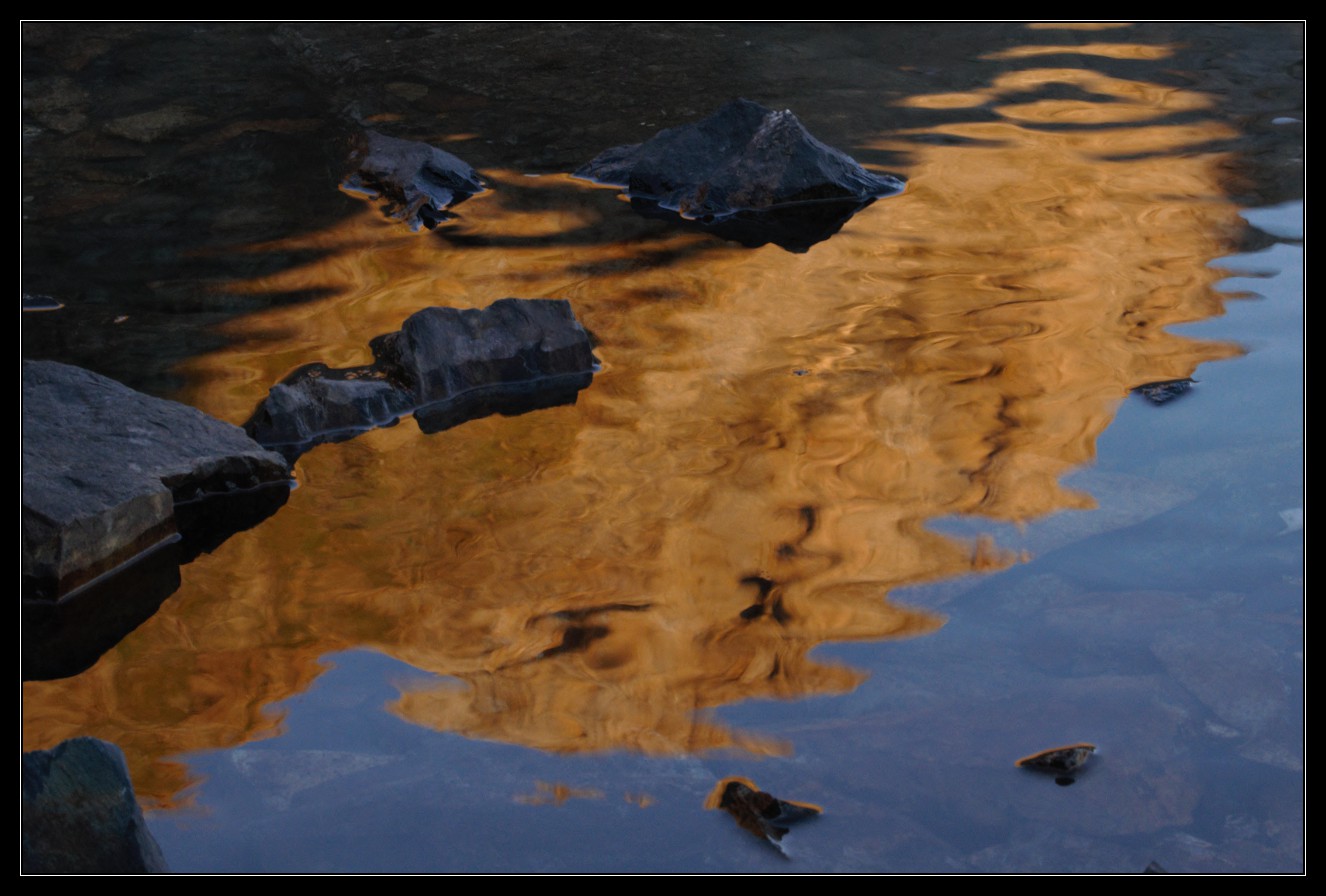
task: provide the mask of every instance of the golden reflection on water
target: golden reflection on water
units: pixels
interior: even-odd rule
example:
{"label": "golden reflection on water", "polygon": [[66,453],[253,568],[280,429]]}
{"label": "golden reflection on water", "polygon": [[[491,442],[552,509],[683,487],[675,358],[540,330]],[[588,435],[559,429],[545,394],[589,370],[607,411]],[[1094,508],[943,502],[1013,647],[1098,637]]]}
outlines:
{"label": "golden reflection on water", "polygon": [[[233,287],[238,292],[325,290],[329,298],[247,316],[227,326],[230,347],[189,362],[183,400],[236,423],[293,367],[316,359],[337,367],[368,362],[367,342],[427,304],[480,307],[505,296],[566,298],[597,341],[604,368],[574,406],[473,422],[427,437],[411,421],[307,453],[296,466],[300,487],[279,514],[183,569],[184,585],[159,613],[79,678],[24,686],[25,749],[79,734],[102,736],[126,750],[139,792],[158,805],[181,801],[188,773],[164,757],[272,736],[281,726],[267,707],[310,686],[328,652],[366,646],[443,678],[404,685],[390,710],[422,726],[557,751],[627,749],[664,754],[728,747],[775,755],[788,745],[717,722],[713,709],[750,698],[794,698],[851,691],[863,673],[809,655],[824,641],[887,639],[935,631],[942,618],[889,602],[892,588],[1011,563],[993,544],[960,542],[925,528],[937,516],[974,513],[1020,522],[1093,502],[1057,482],[1085,462],[1129,387],[1192,374],[1198,363],[1237,354],[1236,347],[1173,336],[1165,327],[1221,313],[1211,260],[1225,253],[1241,222],[1222,194],[1223,158],[1186,148],[1226,135],[1225,126],[1196,117],[1207,97],[1074,69],[1033,69],[1003,76],[983,90],[905,100],[922,109],[991,108],[1000,118],[878,136],[875,147],[909,152],[908,192],[861,212],[835,237],[798,256],[770,246],[752,251],[636,218],[611,192],[566,179],[487,171],[497,189],[460,207],[461,221],[435,235],[411,235],[370,208],[297,243],[328,253],[317,263]],[[1042,87],[1069,84],[1075,98],[1026,100]]]}
{"label": "golden reflection on water", "polygon": [[1091,55],[1117,59],[1137,59],[1150,60],[1167,58],[1172,55],[1174,47],[1170,46],[1149,44],[1115,43],[1098,42],[1094,43],[1073,45],[1052,45],[1046,44],[1015,47],[993,52],[982,57],[986,59],[1012,59],[1048,55],[1071,54]]}

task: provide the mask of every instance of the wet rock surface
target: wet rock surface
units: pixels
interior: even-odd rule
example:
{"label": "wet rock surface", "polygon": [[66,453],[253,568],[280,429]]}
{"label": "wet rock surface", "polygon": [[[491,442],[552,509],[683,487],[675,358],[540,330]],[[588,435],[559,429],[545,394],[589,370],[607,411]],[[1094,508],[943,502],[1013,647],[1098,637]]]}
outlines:
{"label": "wet rock surface", "polygon": [[409,317],[398,331],[371,340],[374,364],[356,368],[333,369],[321,364],[305,365],[274,386],[244,427],[257,441],[293,459],[317,444],[346,440],[365,430],[394,423],[404,414],[413,412],[423,432],[435,432],[490,413],[514,414],[574,402],[576,394],[590,383],[596,363],[588,335],[564,300],[532,300],[505,298],[484,309],[427,308]]}
{"label": "wet rock surface", "polygon": [[790,110],[775,111],[745,99],[732,100],[703,121],[663,130],[646,143],[610,148],[577,171],[574,176],[625,188],[634,208],[643,214],[681,220],[749,246],[773,243],[791,251],[802,251],[836,233],[849,218],[878,198],[899,194],[905,187],[901,178],[869,172],[848,156],[814,138]]}
{"label": "wet rock surface", "polygon": [[485,190],[486,186],[476,171],[460,158],[423,142],[394,138],[369,130],[357,137],[350,159],[352,170],[342,181],[342,190],[371,198],[381,198],[383,211],[391,218],[403,221],[416,231],[423,227],[433,229],[442,221],[455,216],[446,210]]}
{"label": "wet rock surface", "polygon": [[164,872],[168,870],[157,843],[147,828],[128,775],[123,755],[117,747],[95,738],[82,737],[62,742],[51,750],[26,752],[22,758],[22,872],[33,874],[91,874]]}
{"label": "wet rock surface", "polygon": [[[55,600],[142,553],[182,534],[176,515],[176,505],[271,486],[277,494],[260,502],[283,501],[288,485],[288,468],[280,456],[262,448],[237,428],[191,407],[145,395],[90,371],[54,362],[24,361],[22,390],[23,408],[23,574],[25,598]],[[203,539],[213,545],[225,534],[211,531]],[[194,514],[201,525],[209,515]]]}

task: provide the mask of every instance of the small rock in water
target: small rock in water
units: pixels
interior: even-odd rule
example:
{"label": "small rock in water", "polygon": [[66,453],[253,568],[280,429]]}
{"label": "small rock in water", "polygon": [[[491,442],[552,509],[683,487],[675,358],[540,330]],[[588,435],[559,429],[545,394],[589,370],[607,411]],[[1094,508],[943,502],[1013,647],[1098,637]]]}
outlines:
{"label": "small rock in water", "polygon": [[271,389],[244,427],[258,443],[280,452],[290,463],[316,444],[343,441],[372,428],[394,424],[401,416],[412,412],[422,431],[430,434],[491,413],[510,415],[574,402],[579,391],[589,385],[597,364],[589,337],[566,300],[533,300],[506,298],[483,309],[426,308],[410,316],[399,330],[371,340],[374,364],[338,370],[316,362],[297,369]]}
{"label": "small rock in water", "polygon": [[1018,759],[1016,766],[1056,775],[1055,782],[1061,786],[1067,786],[1073,783],[1077,773],[1096,749],[1095,745],[1083,743],[1049,749]]}
{"label": "small rock in water", "polygon": [[706,801],[705,808],[726,810],[745,829],[764,840],[786,855],[781,841],[789,831],[788,825],[820,815],[822,811],[820,807],[809,804],[783,800],[761,790],[750,780],[738,777],[725,778],[717,784]]}
{"label": "small rock in water", "polygon": [[772,243],[799,253],[836,233],[848,219],[878,198],[900,194],[906,183],[897,177],[869,172],[848,156],[814,138],[791,111],[774,111],[746,99],[732,100],[705,120],[664,130],[644,143],[610,148],[574,173],[577,177],[624,188],[638,213],[680,221],[752,247]]}
{"label": "small rock in water", "polygon": [[384,198],[383,211],[391,218],[403,221],[417,232],[422,226],[432,230],[442,221],[456,216],[446,210],[485,190],[486,185],[476,171],[461,159],[426,143],[389,137],[369,130],[358,140],[350,158],[352,170],[342,181],[341,189],[368,198]]}
{"label": "small rock in water", "polygon": [[1190,378],[1184,378],[1167,381],[1161,381],[1145,384],[1135,387],[1132,391],[1141,395],[1150,402],[1157,405],[1166,403],[1188,392],[1196,381]]}

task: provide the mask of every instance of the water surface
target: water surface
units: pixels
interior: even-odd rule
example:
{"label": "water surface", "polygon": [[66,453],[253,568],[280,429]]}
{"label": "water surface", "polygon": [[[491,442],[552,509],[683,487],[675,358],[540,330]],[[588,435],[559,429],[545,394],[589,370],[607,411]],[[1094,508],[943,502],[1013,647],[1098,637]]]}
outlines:
{"label": "water surface", "polygon": [[[596,341],[603,368],[575,404],[423,435],[413,421],[312,450],[296,463],[299,486],[280,513],[182,569],[183,585],[156,615],[80,677],[24,686],[25,750],[88,733],[120,745],[168,861],[176,871],[1140,871],[1152,860],[1175,872],[1302,870],[1302,30],[1293,26],[1028,26],[1011,25],[32,26],[25,34],[25,286],[66,306],[24,321],[24,354],[73,361],[237,423],[296,365],[367,363],[367,342],[429,304],[479,308],[505,296],[566,298]],[[804,254],[740,246],[636,217],[614,194],[564,175],[601,150],[708,113],[734,94],[794,110],[817,137],[910,183]],[[476,165],[496,186],[433,233],[414,234],[336,188],[338,136],[361,124],[435,142]],[[826,811],[788,839],[791,862],[702,804],[717,780],[734,775]],[[1023,754],[1085,739],[1100,750],[1071,788],[1013,767]],[[1189,393],[1157,407],[1129,390],[1190,376]]]}

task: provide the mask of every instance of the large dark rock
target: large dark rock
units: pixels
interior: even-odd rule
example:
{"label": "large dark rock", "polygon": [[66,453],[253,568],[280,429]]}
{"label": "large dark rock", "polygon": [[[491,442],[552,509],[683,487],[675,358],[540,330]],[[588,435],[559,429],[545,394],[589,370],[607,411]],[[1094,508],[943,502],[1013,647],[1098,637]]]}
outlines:
{"label": "large dark rock", "polygon": [[730,102],[703,121],[664,130],[645,143],[608,149],[576,172],[574,176],[625,188],[634,208],[645,214],[679,219],[747,245],[777,244],[791,251],[801,251],[834,234],[851,216],[878,198],[898,194],[905,188],[901,178],[869,172],[848,156],[812,137],[791,111],[777,112],[750,101],[740,99]]}
{"label": "large dark rock", "polygon": [[[175,507],[205,501],[209,496],[232,495],[271,486],[278,501],[283,501],[289,485],[288,467],[281,455],[265,450],[237,428],[184,405],[148,396],[87,370],[49,361],[23,362],[22,402],[23,507],[22,519],[24,595],[29,598],[57,599],[138,555],[180,535]],[[194,511],[198,529],[208,530],[209,515]],[[203,531],[201,540],[214,546],[219,536],[215,531]]]}
{"label": "large dark rock", "polygon": [[178,566],[276,511],[289,496],[289,470],[282,456],[264,449],[237,428],[184,405],[147,396],[87,370],[53,362],[23,362],[22,612],[22,674],[25,680],[65,677],[83,671],[154,612],[180,585]]}
{"label": "large dark rock", "polygon": [[506,298],[483,309],[426,308],[407,319],[399,331],[377,337],[369,344],[376,361],[364,367],[333,369],[317,363],[301,367],[271,389],[244,427],[255,440],[294,459],[314,445],[345,440],[362,431],[394,423],[411,411],[424,432],[435,432],[490,413],[514,414],[538,408],[574,402],[577,393],[590,383],[596,363],[589,337],[565,300],[533,300]]}
{"label": "large dark rock", "polygon": [[128,775],[122,754],[117,747],[97,739],[85,737],[64,741],[51,750],[24,753],[22,759],[22,872],[32,874],[98,874],[163,872],[168,870],[158,845],[147,828]]}
{"label": "large dark rock", "polygon": [[351,170],[340,184],[345,191],[371,198],[383,198],[383,210],[389,217],[403,221],[416,231],[423,227],[433,229],[442,221],[455,216],[446,210],[487,188],[475,169],[457,157],[423,142],[388,137],[373,131],[366,131],[356,139],[350,158]]}

